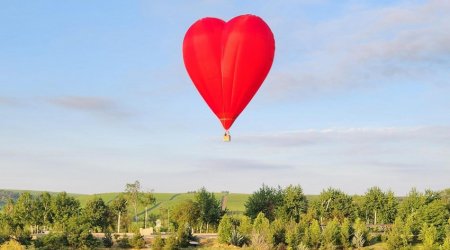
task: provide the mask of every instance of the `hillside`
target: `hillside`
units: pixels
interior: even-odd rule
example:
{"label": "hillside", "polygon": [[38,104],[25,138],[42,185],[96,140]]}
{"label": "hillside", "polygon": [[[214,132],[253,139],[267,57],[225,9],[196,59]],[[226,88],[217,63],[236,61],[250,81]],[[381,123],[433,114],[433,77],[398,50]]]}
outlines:
{"label": "hillside", "polygon": [[[154,193],[157,202],[147,211],[151,214],[159,215],[161,208],[167,209],[175,206],[179,203],[186,200],[194,199],[196,193]],[[233,212],[243,212],[245,208],[244,205],[250,194],[226,193],[215,193],[215,197],[220,201],[226,195],[226,208]],[[86,202],[96,197],[101,197],[107,204],[120,194],[119,193],[115,193],[85,194],[77,194],[69,193],[69,195],[74,197],[80,201],[81,206],[85,206]],[[35,196],[37,196],[45,191],[23,190],[0,190],[0,208],[6,203],[9,198],[16,200],[22,192],[28,192]],[[139,214],[144,213],[144,207],[139,207]],[[49,192],[53,195],[58,194],[54,192]]]}

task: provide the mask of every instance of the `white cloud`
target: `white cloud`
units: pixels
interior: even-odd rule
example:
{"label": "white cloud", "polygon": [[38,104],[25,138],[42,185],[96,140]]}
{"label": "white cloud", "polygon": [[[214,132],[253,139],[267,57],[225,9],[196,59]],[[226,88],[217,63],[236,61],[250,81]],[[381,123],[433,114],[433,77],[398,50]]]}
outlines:
{"label": "white cloud", "polygon": [[[429,1],[424,3],[414,4],[408,3],[376,8],[357,5],[350,7],[341,15],[333,19],[316,23],[309,23],[305,22],[297,27],[282,28],[281,36],[275,38],[280,42],[277,46],[277,52],[281,58],[289,58],[293,60],[279,59],[269,75],[268,93],[273,97],[289,95],[297,97],[325,91],[332,91],[355,86],[373,86],[380,82],[386,82],[395,83],[399,81],[413,82],[418,81],[429,83],[444,82],[448,84],[448,79],[441,79],[434,73],[447,71],[450,65],[450,33],[448,29],[450,25],[450,3],[446,1]],[[285,26],[292,20],[284,20]]]}
{"label": "white cloud", "polygon": [[124,111],[117,103],[110,99],[101,97],[95,97],[73,96],[66,96],[53,98],[48,99],[48,102],[54,105],[69,109],[88,113],[108,118],[124,118],[129,116],[131,114],[127,111]]}

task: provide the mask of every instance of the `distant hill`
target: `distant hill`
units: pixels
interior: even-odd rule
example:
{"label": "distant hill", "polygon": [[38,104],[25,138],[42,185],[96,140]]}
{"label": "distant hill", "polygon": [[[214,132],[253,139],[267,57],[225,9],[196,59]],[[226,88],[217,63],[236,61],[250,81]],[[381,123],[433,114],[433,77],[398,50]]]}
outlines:
{"label": "distant hill", "polygon": [[[156,199],[156,203],[148,209],[148,212],[155,215],[160,213],[161,208],[167,209],[175,206],[179,203],[183,201],[195,198],[195,192],[190,192],[188,193],[153,193]],[[226,201],[225,207],[230,211],[238,213],[242,213],[245,209],[244,205],[250,194],[228,193],[215,193],[215,197],[220,201]],[[96,197],[101,197],[107,204],[117,197],[121,193],[105,193],[86,195],[88,194],[80,194],[68,193],[69,195],[74,197],[80,201],[81,206],[85,206],[86,202]],[[4,206],[8,199],[16,200],[22,192],[28,192],[35,196],[37,196],[45,191],[25,190],[0,190],[0,208]],[[140,214],[144,214],[144,207],[139,207]],[[54,195],[58,194],[55,192],[49,192],[50,194]],[[224,199],[225,195],[227,199]]]}

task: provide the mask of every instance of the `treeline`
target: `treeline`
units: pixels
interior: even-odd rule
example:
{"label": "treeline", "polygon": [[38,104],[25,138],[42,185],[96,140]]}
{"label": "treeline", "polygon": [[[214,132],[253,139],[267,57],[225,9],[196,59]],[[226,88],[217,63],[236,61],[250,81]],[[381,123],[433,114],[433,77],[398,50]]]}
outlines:
{"label": "treeline", "polygon": [[[143,192],[138,181],[126,185],[124,192],[108,203],[97,197],[89,200],[83,208],[77,199],[64,193],[52,195],[45,193],[35,196],[24,192],[16,200],[8,199],[0,214],[0,244],[12,244],[16,241],[25,246],[33,245],[37,249],[90,249],[114,246],[125,248],[131,247],[140,248],[147,244],[138,229],[150,226],[155,226],[155,233],[167,232],[170,237],[163,239],[158,235],[151,243],[153,249],[177,249],[189,246],[189,242],[196,241],[193,233],[217,232],[219,243],[253,249],[290,249],[294,250],[315,249],[345,249],[360,248],[382,242],[386,249],[407,249],[419,244],[423,249],[450,249],[450,189],[439,192],[428,190],[422,193],[413,188],[408,195],[400,199],[391,191],[384,191],[377,187],[370,188],[363,196],[351,196],[337,189],[329,188],[313,199],[308,200],[300,186],[289,186],[285,188],[263,186],[249,197],[245,204],[245,211],[242,215],[231,211],[223,210],[220,202],[213,193],[203,188],[195,192],[194,199],[183,201],[170,208],[164,208],[158,216],[145,214],[138,217],[138,207],[145,207],[145,211],[155,204],[155,199],[151,192]],[[96,232],[106,233],[103,238],[93,237]],[[119,232],[133,232],[133,236],[129,238]],[[32,235],[44,235],[32,240]]]}
{"label": "treeline", "polygon": [[422,194],[413,188],[408,195],[399,201],[391,191],[383,192],[379,187],[372,187],[363,196],[350,196],[339,190],[331,188],[322,191],[317,199],[308,202],[300,186],[289,186],[284,189],[278,188],[273,188],[263,185],[260,189],[251,195],[245,205],[246,209],[245,215],[224,216],[221,220],[219,226],[219,242],[239,246],[249,246],[255,249],[344,249],[360,248],[382,242],[387,249],[409,249],[414,245],[421,244],[422,249],[450,249],[450,189],[439,192],[427,190]]}

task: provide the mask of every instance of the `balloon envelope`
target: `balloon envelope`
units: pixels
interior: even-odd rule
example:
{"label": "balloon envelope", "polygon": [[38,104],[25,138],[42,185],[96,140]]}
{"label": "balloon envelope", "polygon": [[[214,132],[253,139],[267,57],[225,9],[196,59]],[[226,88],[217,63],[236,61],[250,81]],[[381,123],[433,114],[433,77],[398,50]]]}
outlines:
{"label": "balloon envelope", "polygon": [[197,21],[187,30],[183,43],[183,58],[188,74],[202,97],[221,122],[224,128],[228,130],[256,93],[266,77],[271,67],[274,58],[275,44],[273,35],[268,25],[259,17],[252,15],[240,15],[227,22],[216,18],[207,17]]}

